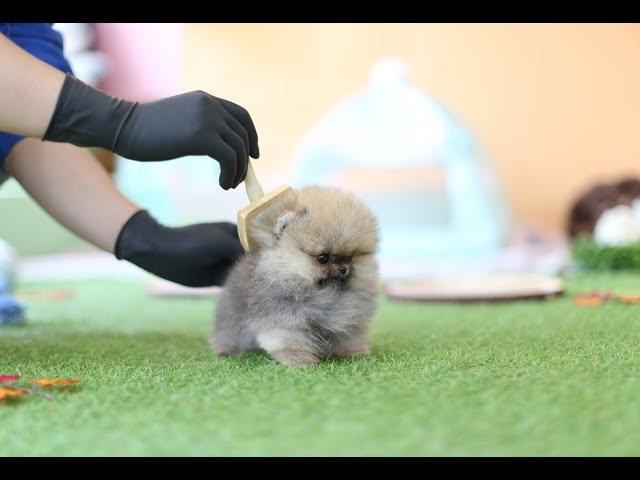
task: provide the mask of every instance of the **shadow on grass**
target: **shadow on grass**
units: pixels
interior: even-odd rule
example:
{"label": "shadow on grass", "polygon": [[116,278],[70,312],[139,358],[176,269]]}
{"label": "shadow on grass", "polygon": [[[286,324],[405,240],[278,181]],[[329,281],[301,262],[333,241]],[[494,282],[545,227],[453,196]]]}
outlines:
{"label": "shadow on grass", "polygon": [[194,353],[210,353],[205,336],[197,334],[147,332],[123,333],[110,331],[74,332],[44,331],[39,329],[25,336],[21,330],[20,335],[0,337],[0,349],[3,353],[3,359],[11,358],[22,359],[29,357],[46,357],[61,355],[72,359],[76,357],[101,357],[126,358],[133,359],[137,357],[146,358],[161,358],[169,352],[173,358],[186,360],[193,357]]}

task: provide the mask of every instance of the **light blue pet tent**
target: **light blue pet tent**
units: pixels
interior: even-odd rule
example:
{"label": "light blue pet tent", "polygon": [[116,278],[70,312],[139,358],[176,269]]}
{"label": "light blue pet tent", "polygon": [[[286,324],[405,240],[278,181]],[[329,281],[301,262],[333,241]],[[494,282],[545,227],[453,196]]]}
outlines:
{"label": "light blue pet tent", "polygon": [[[439,102],[408,82],[405,64],[395,58],[379,61],[372,71],[368,89],[340,104],[316,125],[304,140],[295,159],[293,182],[294,186],[317,184],[341,186],[358,194],[374,211],[380,220],[382,236],[381,258],[387,261],[438,260],[476,258],[494,253],[503,245],[508,222],[506,203],[495,170],[471,132]],[[439,172],[441,182],[434,182],[427,177]],[[367,189],[361,186],[371,176]],[[348,170],[352,174],[345,180]]]}

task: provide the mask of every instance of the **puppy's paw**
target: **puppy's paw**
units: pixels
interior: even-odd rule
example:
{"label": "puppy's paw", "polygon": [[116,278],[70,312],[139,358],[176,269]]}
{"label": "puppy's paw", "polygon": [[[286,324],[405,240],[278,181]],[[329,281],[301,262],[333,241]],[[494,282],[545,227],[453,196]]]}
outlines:
{"label": "puppy's paw", "polygon": [[283,364],[288,365],[307,365],[319,363],[320,359],[316,354],[312,346],[307,342],[307,336],[304,332],[294,331],[283,329],[273,329],[273,330],[262,332],[257,335],[258,345],[273,358]]}
{"label": "puppy's paw", "polygon": [[332,352],[332,356],[341,358],[345,358],[358,356],[369,355],[371,352],[370,348],[365,344],[358,344],[354,345],[349,345],[339,346]]}
{"label": "puppy's paw", "polygon": [[245,352],[239,349],[228,349],[218,350],[214,349],[214,352],[217,356],[222,357],[229,357],[238,356],[244,353]]}
{"label": "puppy's paw", "polygon": [[272,358],[285,365],[292,366],[304,366],[316,364],[320,362],[320,359],[312,352],[303,350],[287,349],[280,350],[269,352]]}
{"label": "puppy's paw", "polygon": [[210,343],[212,349],[215,355],[222,357],[226,357],[237,356],[246,352],[237,346],[233,344],[218,342],[216,342],[214,338]]}

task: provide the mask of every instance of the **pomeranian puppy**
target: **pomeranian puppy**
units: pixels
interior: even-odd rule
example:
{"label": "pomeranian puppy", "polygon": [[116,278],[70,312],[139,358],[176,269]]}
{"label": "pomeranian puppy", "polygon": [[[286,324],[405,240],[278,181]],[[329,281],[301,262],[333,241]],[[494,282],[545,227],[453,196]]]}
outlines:
{"label": "pomeranian puppy", "polygon": [[258,247],[241,258],[231,271],[218,300],[214,330],[210,338],[215,353],[222,356],[237,355],[253,349],[262,349],[279,362],[289,365],[313,364],[330,356],[344,357],[368,353],[368,328],[377,307],[378,265],[375,256],[379,241],[377,221],[373,214],[357,197],[334,188],[307,187],[288,194],[255,217],[250,232]]}

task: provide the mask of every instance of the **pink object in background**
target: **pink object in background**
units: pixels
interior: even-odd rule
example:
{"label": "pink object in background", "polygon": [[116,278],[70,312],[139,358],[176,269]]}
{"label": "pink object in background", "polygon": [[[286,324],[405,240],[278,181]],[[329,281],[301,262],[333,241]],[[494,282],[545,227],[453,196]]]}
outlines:
{"label": "pink object in background", "polygon": [[180,93],[181,52],[182,46],[182,24],[174,23],[165,24],[159,23],[96,23],[96,47],[107,56],[107,73],[100,87],[109,94],[135,101],[147,101]]}

